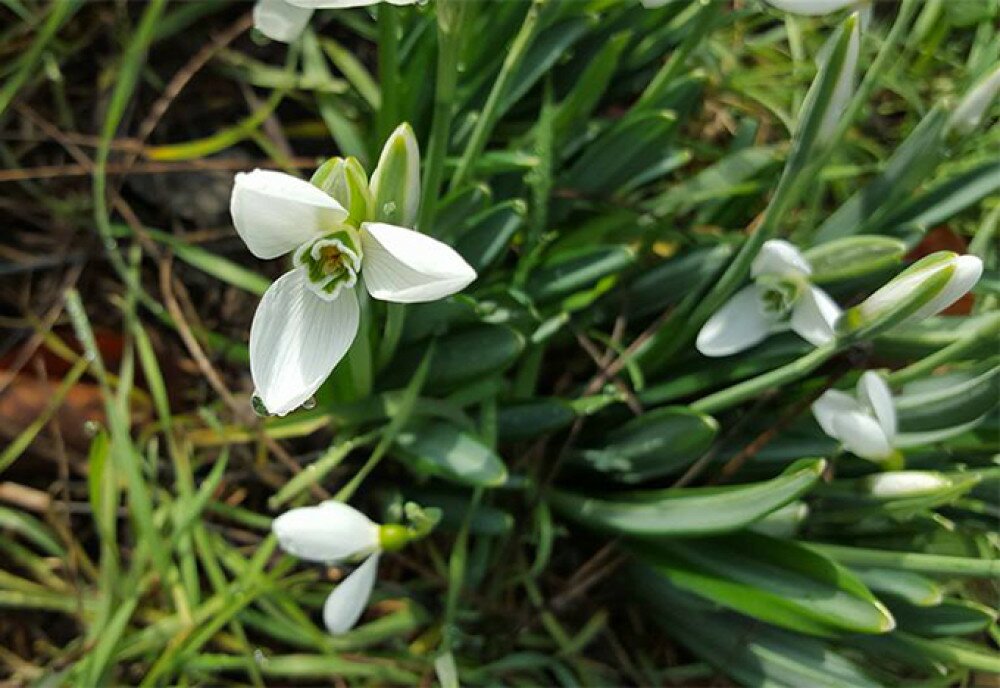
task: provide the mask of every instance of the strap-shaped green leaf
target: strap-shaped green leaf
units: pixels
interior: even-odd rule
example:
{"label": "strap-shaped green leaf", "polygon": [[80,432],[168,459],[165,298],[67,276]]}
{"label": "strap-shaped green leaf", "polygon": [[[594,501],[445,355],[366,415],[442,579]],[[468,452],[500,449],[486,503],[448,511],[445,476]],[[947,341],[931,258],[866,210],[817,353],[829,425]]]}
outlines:
{"label": "strap-shaped green leaf", "polygon": [[713,488],[687,488],[629,492],[612,499],[599,498],[568,491],[555,491],[550,498],[553,507],[566,517],[587,526],[618,534],[643,537],[704,535],[735,530],[755,521],[804,494],[815,484],[827,464],[822,459],[806,459],[792,465],[781,475],[771,480],[751,484]]}

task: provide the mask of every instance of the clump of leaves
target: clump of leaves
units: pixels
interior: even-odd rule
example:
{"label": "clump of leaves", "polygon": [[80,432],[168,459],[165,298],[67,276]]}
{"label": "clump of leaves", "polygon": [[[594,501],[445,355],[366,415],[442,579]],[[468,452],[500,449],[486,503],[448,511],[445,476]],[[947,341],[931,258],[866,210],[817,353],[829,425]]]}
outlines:
{"label": "clump of leaves", "polygon": [[[871,685],[971,681],[1000,669],[996,656],[998,327],[996,280],[1000,133],[990,99],[970,118],[969,94],[991,78],[1000,52],[996,3],[879,3],[867,22],[848,8],[822,18],[784,14],[762,3],[672,2],[435,2],[316,12],[301,37],[285,47],[253,34],[246,4],[6,4],[0,101],[3,205],[17,287],[3,293],[26,337],[6,367],[14,389],[40,347],[70,365],[52,369],[51,398],[4,450],[0,585],[2,665],[13,681],[76,685],[265,683],[636,684],[713,681],[716,671],[743,685]],[[423,160],[416,228],[454,247],[479,275],[464,293],[429,304],[368,303],[359,339],[308,407],[275,419],[253,415],[245,341],[256,300],[287,266],[254,261],[243,253],[213,182],[257,166],[307,174],[329,157],[353,158],[369,172],[387,135],[403,122],[412,124]],[[416,513],[433,513],[434,533],[382,558],[371,607],[356,628],[333,637],[321,627],[320,607],[343,569],[306,564],[277,552],[270,521],[284,509],[346,499],[382,524],[402,526]],[[847,312],[824,344],[779,331],[732,357],[706,358],[695,347],[699,331],[750,279],[751,265],[767,240],[794,243],[810,266],[808,278],[770,283],[773,312],[784,312],[812,284]],[[892,393],[894,453],[875,462],[852,454],[821,430],[809,408],[830,390],[850,391],[865,371],[876,371]],[[938,271],[889,305],[865,299],[928,253],[917,272],[975,254],[986,268],[974,292],[937,316],[919,311],[945,290],[950,274]],[[58,410],[83,383],[97,401],[77,445],[60,440],[60,426],[83,422]],[[136,181],[149,175],[175,180],[170,187]]]}

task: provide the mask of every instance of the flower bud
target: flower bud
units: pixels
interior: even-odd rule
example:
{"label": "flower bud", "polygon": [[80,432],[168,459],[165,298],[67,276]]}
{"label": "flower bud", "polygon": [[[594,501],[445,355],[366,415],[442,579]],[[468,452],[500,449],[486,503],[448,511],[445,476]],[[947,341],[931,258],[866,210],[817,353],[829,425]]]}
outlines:
{"label": "flower bud", "polygon": [[335,157],[328,160],[315,171],[310,182],[327,193],[340,203],[349,213],[349,221],[356,226],[367,219],[373,207],[367,176],[360,162],[354,157],[343,158]]}
{"label": "flower bud", "polygon": [[874,475],[864,479],[864,487],[872,497],[883,499],[901,498],[929,494],[951,486],[952,482],[945,476],[939,473],[924,471],[893,471]]}
{"label": "flower bud", "polygon": [[949,120],[949,127],[952,132],[961,135],[970,133],[978,127],[987,111],[1000,92],[1000,66],[997,66],[994,70],[970,89],[955,108]]}
{"label": "flower bud", "polygon": [[920,321],[941,311],[959,299],[975,285],[982,273],[982,260],[972,255],[960,255],[947,251],[941,251],[925,257],[912,265],[875,292],[859,305],[845,312],[837,327],[839,334],[856,339],[871,337],[905,323]]}
{"label": "flower bud", "polygon": [[419,207],[420,191],[420,158],[418,145],[413,131],[409,124],[403,123],[397,127],[387,139],[372,177],[370,186],[375,205],[370,219],[377,221],[404,227],[413,227],[416,221]]}
{"label": "flower bud", "polygon": [[379,526],[351,506],[341,502],[328,501],[316,506],[291,509],[273,520],[272,529],[282,549],[302,559],[319,562],[343,562],[370,554],[379,548]]}

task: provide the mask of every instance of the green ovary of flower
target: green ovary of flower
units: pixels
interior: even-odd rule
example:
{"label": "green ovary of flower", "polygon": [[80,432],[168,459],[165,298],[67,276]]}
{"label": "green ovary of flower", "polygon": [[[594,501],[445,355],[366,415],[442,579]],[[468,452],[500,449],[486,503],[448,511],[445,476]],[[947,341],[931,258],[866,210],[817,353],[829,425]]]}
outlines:
{"label": "green ovary of flower", "polygon": [[296,266],[304,266],[307,271],[309,288],[317,295],[325,300],[333,300],[340,294],[341,290],[353,288],[357,283],[361,267],[362,253],[360,237],[357,230],[345,224],[337,230],[319,239],[304,244],[295,252],[293,261]]}

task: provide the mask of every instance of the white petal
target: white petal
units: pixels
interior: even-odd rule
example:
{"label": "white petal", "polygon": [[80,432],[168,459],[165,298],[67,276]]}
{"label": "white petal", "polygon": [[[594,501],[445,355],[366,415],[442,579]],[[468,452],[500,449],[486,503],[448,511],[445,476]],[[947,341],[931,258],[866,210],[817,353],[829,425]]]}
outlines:
{"label": "white petal", "polygon": [[325,563],[345,561],[374,552],[379,547],[379,527],[362,513],[342,502],[328,501],[316,506],[298,508],[285,512],[273,520],[272,529],[282,549],[301,559]]}
{"label": "white petal", "polygon": [[752,277],[757,277],[763,274],[786,275],[811,275],[811,267],[800,251],[794,245],[787,241],[778,239],[773,239],[765,242],[753,261],[751,269]]}
{"label": "white petal", "polygon": [[834,430],[844,447],[852,453],[860,457],[874,460],[883,459],[889,456],[893,450],[889,441],[877,420],[866,413],[859,411],[848,411],[834,415],[833,421]]}
{"label": "white petal", "polygon": [[357,332],[359,319],[359,308],[354,290],[346,290],[334,301],[322,301],[307,288],[306,268],[300,267],[287,273],[273,283],[264,294],[255,314],[251,328],[249,347],[251,371],[256,390],[269,413],[283,415],[295,409],[312,396],[350,347]]}
{"label": "white petal", "polygon": [[960,255],[951,262],[954,267],[954,271],[944,288],[927,303],[907,319],[908,322],[915,322],[931,316],[947,308],[972,289],[982,275],[983,269],[983,263],[979,257],[972,255]]}
{"label": "white petal", "polygon": [[884,379],[877,373],[873,371],[866,371],[859,379],[857,385],[857,392],[859,401],[874,412],[875,416],[887,437],[891,440],[895,437],[897,430],[897,419],[891,391]]}
{"label": "white petal", "polygon": [[[290,2],[301,7],[306,7],[314,9],[343,9],[369,6],[377,4],[382,0],[287,0]],[[419,0],[388,0],[390,4],[399,5],[404,5],[413,4]]]}
{"label": "white petal", "polygon": [[253,254],[262,259],[275,258],[291,251],[306,242],[333,230],[347,218],[347,211],[330,196],[308,182],[281,172],[257,169],[250,173],[237,173],[231,200],[231,214],[237,231]]}
{"label": "white petal", "polygon": [[[860,29],[862,21],[859,16],[852,26],[844,60],[835,84],[827,107],[817,133],[817,139],[822,142],[828,139],[837,127],[842,116],[854,93],[855,76],[860,50]],[[820,59],[820,63],[825,63],[827,59]]]}
{"label": "white petal", "polygon": [[728,356],[752,347],[764,339],[769,333],[771,324],[762,311],[756,286],[751,285],[738,292],[714,314],[708,320],[700,330],[696,342],[697,350],[706,356],[713,357]]}
{"label": "white petal", "polygon": [[297,39],[307,26],[313,10],[281,0],[258,0],[253,10],[254,28],[273,40],[289,43]]}
{"label": "white petal", "polygon": [[1000,93],[1000,64],[993,71],[972,88],[963,98],[953,112],[949,122],[950,127],[959,134],[968,134],[977,127],[993,102]]}
{"label": "white petal", "polygon": [[363,275],[368,292],[376,299],[402,303],[413,303],[437,300],[462,290],[476,278],[476,272],[454,249],[437,240],[412,230],[382,223],[363,223],[362,228],[363,262]]}
{"label": "white petal", "polygon": [[345,633],[355,625],[366,607],[375,583],[379,556],[378,552],[374,553],[333,590],[324,604],[323,615],[324,622],[330,633],[335,635]]}
{"label": "white petal", "polygon": [[791,319],[791,328],[800,336],[816,346],[825,344],[833,340],[835,335],[834,327],[841,314],[841,310],[833,300],[822,290],[816,287],[810,286],[795,303]]}
{"label": "white petal", "polygon": [[836,416],[843,413],[862,410],[861,406],[851,395],[839,390],[831,389],[823,393],[812,405],[812,411],[816,420],[826,434],[835,439],[840,439],[833,421]]}
{"label": "white petal", "polygon": [[830,13],[852,5],[858,4],[859,0],[764,0],[770,5],[779,10],[795,14],[812,16]]}

